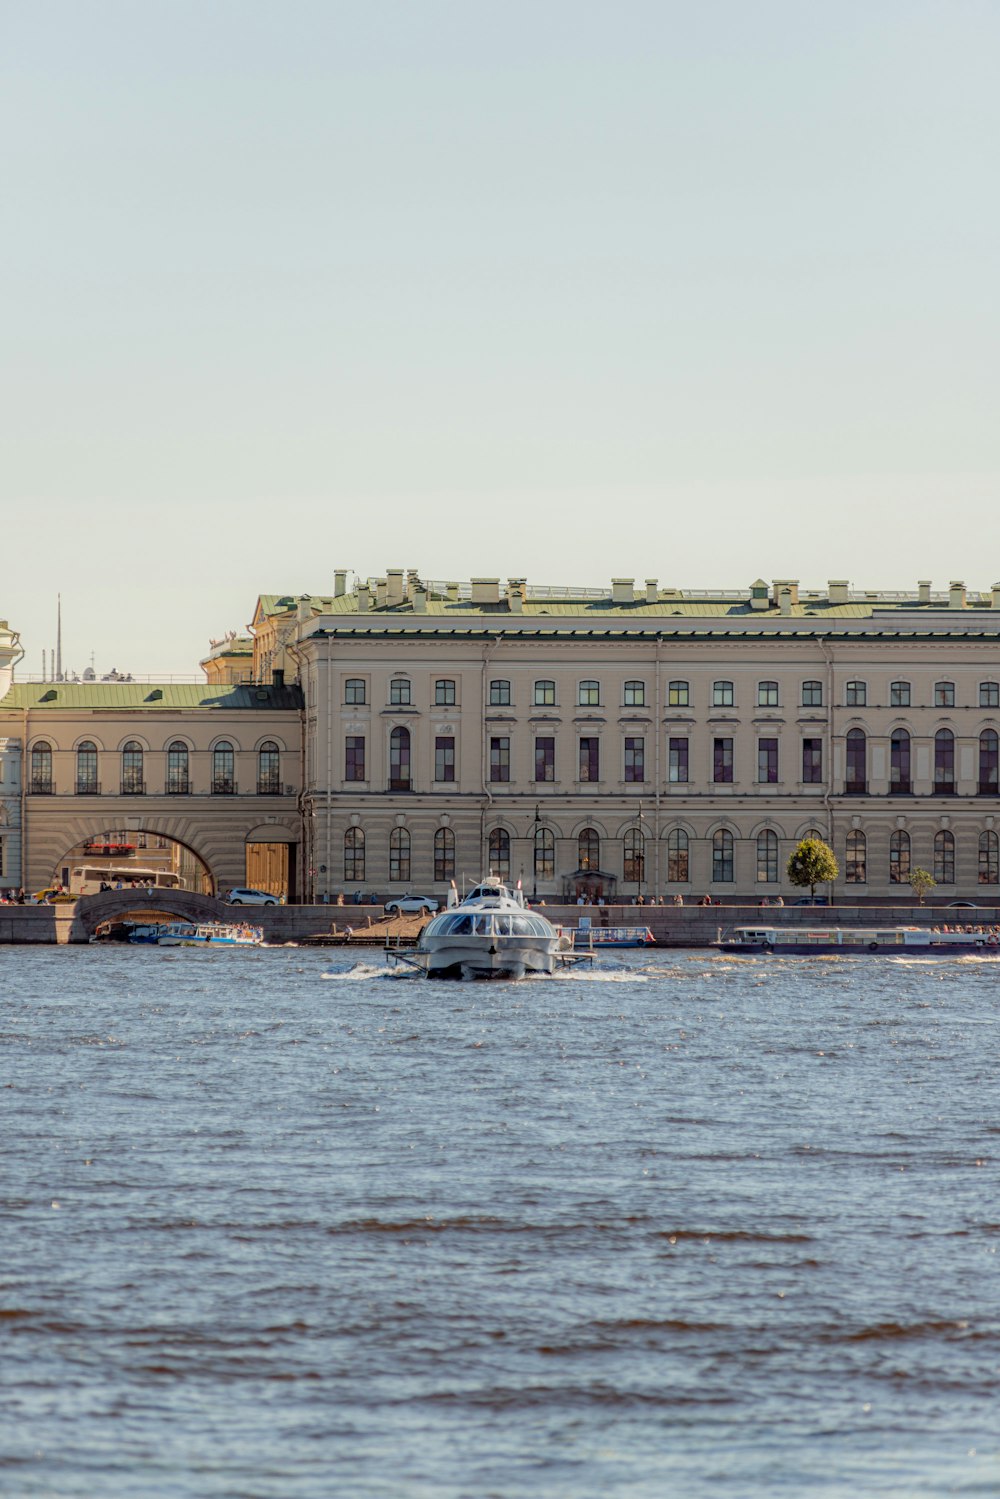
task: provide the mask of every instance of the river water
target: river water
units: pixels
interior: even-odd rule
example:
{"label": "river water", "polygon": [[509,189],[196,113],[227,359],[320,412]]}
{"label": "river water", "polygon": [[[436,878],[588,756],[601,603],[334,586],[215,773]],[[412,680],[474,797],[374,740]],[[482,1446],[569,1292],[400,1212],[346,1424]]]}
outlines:
{"label": "river water", "polygon": [[620,955],[588,973],[509,984],[434,984],[328,952],[1,948],[0,1495],[148,1499],[523,1499],[1000,1494],[1000,1331],[996,960],[732,959],[701,953]]}

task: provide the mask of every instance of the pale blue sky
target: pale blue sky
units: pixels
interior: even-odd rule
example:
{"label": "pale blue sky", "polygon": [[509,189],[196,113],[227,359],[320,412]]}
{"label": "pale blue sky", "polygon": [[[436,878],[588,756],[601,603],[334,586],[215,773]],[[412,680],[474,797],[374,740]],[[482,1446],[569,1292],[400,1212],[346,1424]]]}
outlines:
{"label": "pale blue sky", "polygon": [[330,591],[334,567],[416,566],[430,577],[525,574],[533,581],[599,583],[621,572],[683,587],[740,586],[760,574],[900,588],[920,577],[986,587],[999,578],[998,204],[1000,8],[984,0],[715,3],[322,0],[7,0],[0,7],[3,512],[0,613],[23,633],[32,670],[54,638],[54,594],[63,591],[67,664],[191,671],[209,636],[245,624],[258,591]]}

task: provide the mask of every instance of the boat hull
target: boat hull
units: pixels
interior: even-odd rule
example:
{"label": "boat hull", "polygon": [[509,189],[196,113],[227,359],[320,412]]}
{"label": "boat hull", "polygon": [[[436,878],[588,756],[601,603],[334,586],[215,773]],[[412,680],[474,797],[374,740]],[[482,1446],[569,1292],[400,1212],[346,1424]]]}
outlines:
{"label": "boat hull", "polygon": [[484,978],[519,979],[529,973],[551,974],[555,971],[559,949],[559,938],[528,940],[502,938],[457,940],[443,937],[416,952],[415,959],[428,978]]}

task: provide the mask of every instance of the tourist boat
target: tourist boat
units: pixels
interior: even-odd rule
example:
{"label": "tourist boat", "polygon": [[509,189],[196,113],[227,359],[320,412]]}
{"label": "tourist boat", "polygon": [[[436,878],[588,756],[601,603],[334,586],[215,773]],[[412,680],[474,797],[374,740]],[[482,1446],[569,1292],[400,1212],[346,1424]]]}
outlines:
{"label": "tourist boat", "polygon": [[636,948],[656,943],[654,935],[648,926],[594,926],[582,919],[573,933],[574,947],[578,949],[613,948]]}
{"label": "tourist boat", "polygon": [[127,939],[129,943],[140,945],[199,947],[236,947],[259,946],[263,941],[263,929],[243,923],[198,923],[179,921],[168,923],[136,923],[129,928]]}
{"label": "tourist boat", "polygon": [[927,953],[943,955],[975,951],[1000,953],[1000,936],[992,929],[942,930],[938,928],[900,926],[884,928],[790,927],[756,925],[735,927],[731,936],[721,937],[712,945],[723,952],[758,954],[771,953],[798,955],[820,954]]}
{"label": "tourist boat", "polygon": [[521,978],[527,973],[549,974],[568,960],[572,941],[537,911],[528,910],[521,888],[511,890],[501,882],[489,879],[478,884],[459,902],[456,891],[446,911],[432,918],[422,930],[416,949],[406,955],[388,946],[387,953],[391,958],[421,969],[429,978]]}

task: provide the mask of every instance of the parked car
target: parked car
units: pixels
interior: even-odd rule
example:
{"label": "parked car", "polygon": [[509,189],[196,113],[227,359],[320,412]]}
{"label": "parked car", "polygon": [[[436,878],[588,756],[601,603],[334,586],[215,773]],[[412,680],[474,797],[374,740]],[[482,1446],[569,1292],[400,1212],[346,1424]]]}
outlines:
{"label": "parked car", "polygon": [[819,897],[801,897],[792,902],[795,906],[828,906],[830,903],[828,897],[817,896]]}
{"label": "parked car", "polygon": [[387,902],[384,908],[387,916],[406,914],[434,914],[439,908],[439,902],[434,898],[409,894]]}
{"label": "parked car", "polygon": [[258,905],[277,905],[282,903],[282,898],[271,893],[253,889],[243,888],[236,888],[229,891],[225,898],[226,902],[233,905],[253,904]]}

